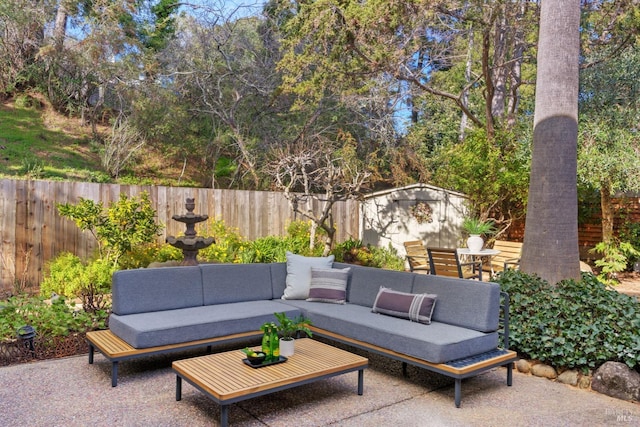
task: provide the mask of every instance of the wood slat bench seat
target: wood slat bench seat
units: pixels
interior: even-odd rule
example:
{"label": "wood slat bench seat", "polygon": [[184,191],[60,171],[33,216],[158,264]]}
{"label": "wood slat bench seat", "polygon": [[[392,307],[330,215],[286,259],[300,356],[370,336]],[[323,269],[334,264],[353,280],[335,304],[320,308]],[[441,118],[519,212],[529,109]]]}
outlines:
{"label": "wood slat bench seat", "polygon": [[169,345],[138,349],[133,347],[115,335],[109,330],[100,330],[86,333],[89,346],[89,364],[93,364],[95,350],[98,350],[107,359],[112,363],[112,387],[117,386],[118,366],[118,362],[143,357],[205,347],[211,348],[212,344],[221,344],[262,337],[262,331],[254,331],[201,340]]}

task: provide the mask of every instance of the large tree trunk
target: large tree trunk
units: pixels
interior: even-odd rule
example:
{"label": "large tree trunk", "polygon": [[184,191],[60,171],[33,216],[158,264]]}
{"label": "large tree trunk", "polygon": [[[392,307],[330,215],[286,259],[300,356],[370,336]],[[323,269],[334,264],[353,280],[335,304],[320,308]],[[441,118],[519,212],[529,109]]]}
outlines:
{"label": "large tree trunk", "polygon": [[524,272],[535,273],[553,284],[561,280],[580,277],[579,262],[577,218],[577,108],[578,88],[580,0],[542,0],[539,35],[533,148],[529,194],[521,268]]}

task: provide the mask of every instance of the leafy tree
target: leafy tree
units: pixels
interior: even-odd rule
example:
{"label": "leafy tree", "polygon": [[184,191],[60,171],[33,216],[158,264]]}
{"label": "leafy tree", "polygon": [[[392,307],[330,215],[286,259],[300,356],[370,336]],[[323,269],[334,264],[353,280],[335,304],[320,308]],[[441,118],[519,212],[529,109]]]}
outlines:
{"label": "leafy tree", "polygon": [[[396,121],[405,114],[406,139],[394,134],[395,140],[387,150],[380,146],[377,178],[398,185],[418,180],[427,181],[473,195],[472,207],[484,216],[492,216],[507,226],[516,218],[523,216],[525,194],[521,185],[526,182],[528,139],[514,136],[531,119],[520,116],[530,105],[522,101],[523,95],[531,92],[527,85],[532,79],[531,53],[536,44],[531,42],[538,11],[536,4],[528,1],[504,2],[459,1],[357,2],[353,1],[335,2],[329,0],[316,2],[276,1],[270,3],[280,12],[284,54],[278,65],[283,74],[283,91],[297,95],[297,105],[314,105],[331,93],[362,102],[375,92],[383,93]],[[489,178],[506,169],[510,171],[497,180]],[[489,165],[479,165],[484,160],[495,167],[488,173]],[[373,121],[364,119],[365,126],[371,126]],[[482,147],[475,157],[472,152]]]}
{"label": "leafy tree", "polygon": [[30,69],[36,62],[36,57],[44,39],[44,28],[47,17],[47,12],[51,8],[45,7],[40,0],[3,0],[0,5],[0,98],[17,90],[21,90],[29,87],[33,82],[30,77]]}
{"label": "leafy tree", "polygon": [[[299,103],[322,100],[326,91],[355,94],[366,93],[373,78],[384,75],[404,83],[402,94],[410,94],[412,106],[416,94],[420,93],[447,100],[456,106],[477,127],[486,128],[491,139],[495,121],[518,112],[524,55],[531,47],[526,39],[535,24],[536,7],[529,1],[506,2],[460,1],[401,1],[335,2],[328,0],[310,2],[273,0],[270,4],[284,17],[282,21],[284,55],[278,66],[284,73],[283,88],[300,96]],[[457,84],[448,86],[434,76],[440,72],[446,73],[454,67],[463,72],[466,65],[455,58],[467,56],[471,37],[476,31],[479,35],[478,54],[470,56],[473,72],[459,74]],[[479,103],[468,101],[468,94],[472,91],[481,98]],[[414,110],[413,121],[417,121],[420,113]]]}
{"label": "leafy tree", "polygon": [[[146,0],[145,3],[148,9],[147,19],[137,21],[138,31],[138,37],[141,41],[144,47],[154,52],[161,51],[175,35],[176,27],[176,17],[180,4],[174,0],[158,0],[153,2]],[[141,3],[143,1],[137,0]]]}
{"label": "leafy tree", "polygon": [[580,0],[544,0],[541,6],[534,126],[533,146],[529,193],[521,267],[524,273],[534,273],[553,284],[565,279],[580,279],[579,262],[577,215],[577,171],[578,97]]}
{"label": "leafy tree", "polygon": [[640,118],[640,86],[638,82],[640,78],[640,50],[636,45],[623,51],[615,57],[582,70],[581,87],[581,127],[578,156],[578,172],[581,181],[595,189],[599,189],[602,218],[603,242],[607,245],[613,243],[614,210],[611,199],[617,192],[634,191],[640,190],[640,139],[637,134],[637,125]]}
{"label": "leafy tree", "polygon": [[[271,120],[270,113],[277,114],[277,105],[274,101],[273,94],[279,82],[273,63],[277,52],[268,48],[269,35],[257,18],[246,18],[235,21],[223,22],[212,26],[190,19],[180,23],[181,37],[169,45],[165,55],[172,75],[174,89],[183,95],[182,102],[189,103],[192,116],[201,118],[209,132],[206,139],[211,147],[203,147],[203,151],[216,152],[232,156],[238,166],[239,179],[245,173],[250,177],[251,187],[260,188],[261,184],[258,165],[265,151],[259,138],[261,126],[272,127],[267,123]],[[212,159],[214,166],[221,154],[219,154]]]}
{"label": "leafy tree", "polygon": [[488,141],[487,134],[479,129],[466,134],[464,143],[448,145],[434,152],[431,162],[437,164],[433,177],[433,182],[445,188],[454,188],[468,195],[470,204],[474,208],[481,219],[485,220],[491,217],[496,223],[502,232],[508,229],[514,219],[523,217],[526,205],[530,154],[528,140],[519,138],[512,132],[500,132],[494,137],[493,142]]}
{"label": "leafy tree", "polygon": [[152,207],[147,193],[143,193],[139,198],[130,198],[121,193],[118,202],[111,203],[106,212],[102,203],[97,203],[91,200],[81,198],[78,204],[74,205],[67,203],[57,205],[58,210],[62,216],[72,219],[81,230],[87,230],[96,238],[98,245],[99,258],[107,260],[116,266],[120,257],[136,245],[155,241],[162,226],[155,224],[155,212]]}

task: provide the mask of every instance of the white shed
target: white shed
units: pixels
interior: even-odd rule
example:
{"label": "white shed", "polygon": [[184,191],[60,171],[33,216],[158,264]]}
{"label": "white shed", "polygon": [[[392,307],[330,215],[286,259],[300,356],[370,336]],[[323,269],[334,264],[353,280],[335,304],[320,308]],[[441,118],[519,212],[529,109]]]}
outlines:
{"label": "white shed", "polygon": [[405,256],[403,242],[421,240],[425,246],[454,248],[459,246],[462,238],[461,224],[467,212],[467,198],[464,194],[425,184],[413,184],[403,187],[379,191],[366,196],[361,204],[361,213],[360,238],[364,244],[380,247],[388,247],[390,243],[398,252],[399,256]]}

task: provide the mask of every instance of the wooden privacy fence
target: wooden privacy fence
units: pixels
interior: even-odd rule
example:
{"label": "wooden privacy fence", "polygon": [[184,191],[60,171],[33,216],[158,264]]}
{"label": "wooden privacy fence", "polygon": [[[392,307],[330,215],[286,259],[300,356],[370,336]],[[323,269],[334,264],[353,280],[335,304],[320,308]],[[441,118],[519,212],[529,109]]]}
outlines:
{"label": "wooden privacy fence", "polygon": [[[95,238],[88,232],[82,232],[74,222],[59,215],[56,206],[61,203],[75,204],[82,198],[102,202],[105,207],[118,200],[121,192],[130,197],[138,197],[146,191],[157,213],[157,222],[165,226],[157,241],[164,242],[167,235],[184,235],[185,225],[172,219],[173,215],[186,213],[185,198],[195,198],[196,206],[193,213],[209,215],[210,220],[222,220],[228,226],[237,228],[243,237],[250,240],[271,235],[285,235],[287,224],[296,219],[282,193],[270,192],[156,186],[145,186],[28,180],[14,180],[2,179],[0,183],[0,295],[12,292],[15,287],[27,288],[38,286],[42,278],[46,262],[65,250],[81,257],[91,256],[96,248]],[[334,207],[334,215],[337,226],[337,241],[342,241],[352,237],[357,238],[359,233],[359,204],[356,200],[337,203]]]}
{"label": "wooden privacy fence", "polygon": [[[599,205],[595,207],[595,213],[588,218],[582,221],[578,226],[578,232],[580,259],[589,262],[601,256],[590,251],[602,240],[602,223],[600,209]],[[619,236],[621,231],[626,223],[640,223],[640,194],[628,194],[626,195],[619,195],[613,199],[614,215],[614,235]],[[524,237],[524,231],[525,223],[523,219],[514,223],[509,230],[507,239],[522,242]]]}

